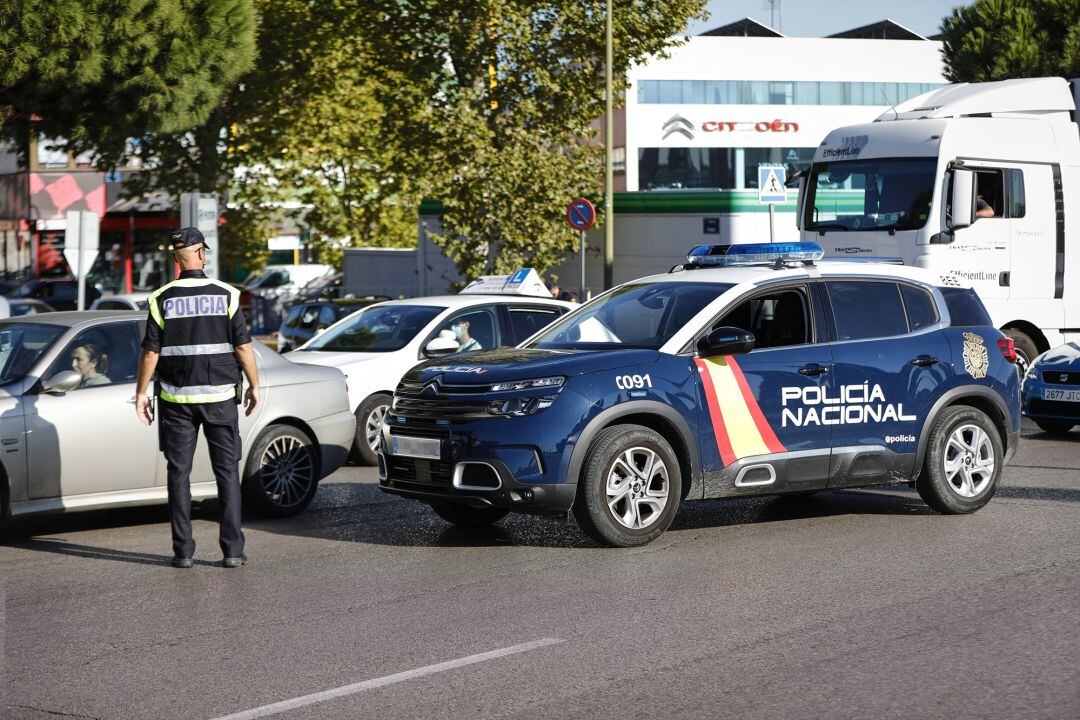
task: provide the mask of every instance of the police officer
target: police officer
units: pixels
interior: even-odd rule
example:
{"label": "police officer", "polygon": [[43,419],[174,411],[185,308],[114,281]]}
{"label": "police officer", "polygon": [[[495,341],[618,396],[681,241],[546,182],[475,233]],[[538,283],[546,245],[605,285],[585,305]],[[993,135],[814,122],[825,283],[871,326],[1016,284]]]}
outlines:
{"label": "police officer", "polygon": [[259,382],[251,341],[239,304],[239,291],[204,274],[206,244],[200,230],[190,227],[171,233],[168,247],[181,270],[179,278],[156,291],[149,297],[149,316],[141,353],[136,394],[136,411],[141,422],[149,426],[154,416],[147,390],[156,369],[160,437],[168,468],[168,495],[171,518],[174,567],[190,569],[195,548],[190,520],[191,498],[189,477],[200,426],[207,440],[221,508],[219,539],[225,568],[239,567],[246,562],[241,521],[241,493],[238,465],[241,454],[237,406],[241,400],[239,364],[248,382],[244,403],[247,416],[259,405]]}

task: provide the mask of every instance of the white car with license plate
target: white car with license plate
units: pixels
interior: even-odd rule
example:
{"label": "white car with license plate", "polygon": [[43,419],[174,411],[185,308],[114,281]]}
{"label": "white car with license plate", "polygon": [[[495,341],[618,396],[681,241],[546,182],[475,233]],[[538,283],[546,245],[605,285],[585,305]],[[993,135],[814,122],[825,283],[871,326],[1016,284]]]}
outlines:
{"label": "white car with license plate", "polygon": [[350,408],[358,417],[353,457],[369,465],[376,465],[383,421],[390,407],[394,390],[404,374],[420,361],[430,358],[518,344],[575,307],[573,303],[554,300],[534,271],[528,270],[509,276],[490,276],[479,279],[457,295],[426,297],[377,303],[348,316],[285,357],[292,362],[336,367],[346,373]]}

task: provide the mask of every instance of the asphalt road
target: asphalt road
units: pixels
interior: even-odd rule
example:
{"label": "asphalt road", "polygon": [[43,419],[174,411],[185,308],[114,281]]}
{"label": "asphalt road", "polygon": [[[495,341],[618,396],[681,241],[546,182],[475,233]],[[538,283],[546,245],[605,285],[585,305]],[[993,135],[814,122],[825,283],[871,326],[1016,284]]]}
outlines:
{"label": "asphalt road", "polygon": [[[197,566],[188,572],[169,568],[169,532],[164,508],[100,512],[32,521],[0,548],[4,694],[0,701],[9,718],[216,718],[261,708],[274,718],[667,718],[1080,718],[1080,431],[1058,440],[1027,427],[1023,445],[994,501],[973,516],[934,515],[907,487],[828,492],[800,500],[735,500],[685,504],[672,530],[646,548],[601,550],[569,523],[510,517],[495,531],[477,537],[450,528],[422,505],[382,495],[371,469],[345,468],[326,482],[308,512],[292,520],[247,522],[250,565],[238,570],[221,570],[211,507],[197,512]],[[299,698],[291,707],[267,706]]]}

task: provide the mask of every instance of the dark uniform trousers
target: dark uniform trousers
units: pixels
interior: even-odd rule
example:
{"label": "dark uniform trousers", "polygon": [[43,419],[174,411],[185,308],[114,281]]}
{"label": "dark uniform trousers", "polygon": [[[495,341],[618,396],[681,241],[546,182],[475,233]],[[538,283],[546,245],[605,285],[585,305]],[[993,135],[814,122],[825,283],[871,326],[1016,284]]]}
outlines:
{"label": "dark uniform trousers", "polygon": [[168,402],[159,398],[158,405],[161,436],[168,472],[167,480],[174,556],[192,558],[196,545],[192,536],[190,474],[200,426],[206,438],[216,482],[221,513],[219,536],[220,547],[226,558],[240,557],[244,549],[245,540],[241,527],[241,491],[238,467],[241,455],[241,442],[238,426],[238,407],[235,400],[188,404]]}

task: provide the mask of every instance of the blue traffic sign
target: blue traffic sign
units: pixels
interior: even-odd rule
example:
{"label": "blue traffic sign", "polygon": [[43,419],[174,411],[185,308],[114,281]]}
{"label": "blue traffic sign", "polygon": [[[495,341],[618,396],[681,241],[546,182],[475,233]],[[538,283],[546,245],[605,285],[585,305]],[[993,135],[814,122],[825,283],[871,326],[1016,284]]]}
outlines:
{"label": "blue traffic sign", "polygon": [[759,203],[766,204],[784,203],[787,201],[786,170],[786,166],[760,165],[758,169],[758,189]]}
{"label": "blue traffic sign", "polygon": [[588,200],[584,198],[576,198],[568,204],[566,214],[569,224],[575,229],[581,231],[587,230],[594,226],[596,219],[596,210],[593,204]]}

